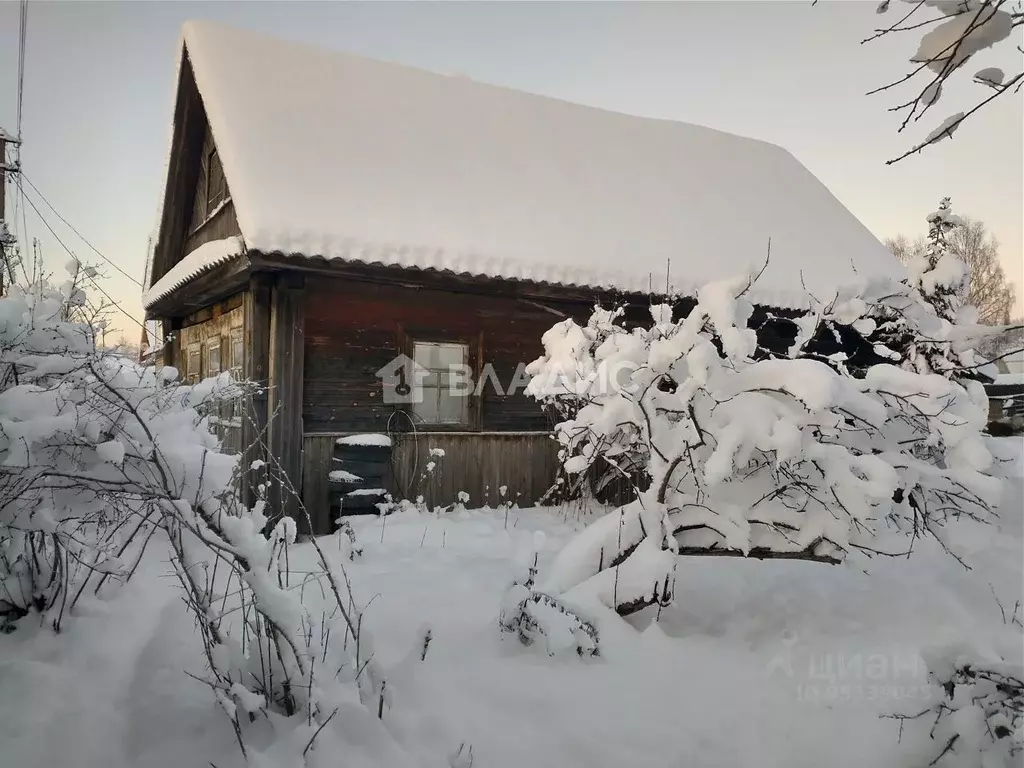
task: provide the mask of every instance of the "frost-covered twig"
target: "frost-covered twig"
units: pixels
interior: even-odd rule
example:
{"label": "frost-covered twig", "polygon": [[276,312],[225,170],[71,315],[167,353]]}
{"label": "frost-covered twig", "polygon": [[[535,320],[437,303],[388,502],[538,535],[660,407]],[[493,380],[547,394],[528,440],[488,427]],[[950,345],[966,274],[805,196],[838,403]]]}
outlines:
{"label": "frost-covered twig", "polygon": [[[964,0],[960,2],[939,3],[916,0],[909,11],[892,24],[876,29],[872,35],[860,42],[867,43],[889,36],[909,33],[920,37],[917,50],[909,59],[915,66],[906,74],[870,91],[869,95],[889,91],[913,81],[922,74],[931,76],[918,82],[911,98],[890,108],[889,112],[904,113],[897,132],[903,132],[910,123],[919,121],[942,98],[944,89],[954,74],[969,63],[979,53],[989,48],[1009,46],[1013,41],[1012,30],[1024,22],[1020,3],[1007,0]],[[974,81],[994,91],[969,109],[958,112],[945,120],[923,140],[887,163],[896,163],[952,135],[968,119],[997,98],[1009,92],[1018,92],[1024,81],[1024,70],[1007,79],[999,69],[987,68],[974,74]],[[936,15],[910,24],[905,24],[915,13],[925,8],[936,11]],[[878,13],[887,13],[890,3],[885,0],[878,7]],[[922,34],[920,29],[931,28]]]}

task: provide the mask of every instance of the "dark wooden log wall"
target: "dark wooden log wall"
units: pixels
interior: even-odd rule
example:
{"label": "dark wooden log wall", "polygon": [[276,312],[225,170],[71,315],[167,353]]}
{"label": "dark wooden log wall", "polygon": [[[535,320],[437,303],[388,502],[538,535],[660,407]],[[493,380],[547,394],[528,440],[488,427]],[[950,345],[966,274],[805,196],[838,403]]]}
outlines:
{"label": "dark wooden log wall", "polygon": [[[558,446],[548,433],[513,432],[495,433],[439,432],[425,433],[395,435],[388,489],[395,498],[414,499],[421,494],[430,507],[455,503],[460,490],[470,494],[469,507],[496,506],[503,500],[498,489],[506,486],[506,499],[523,507],[536,505],[548,490],[556,475]],[[328,506],[327,473],[342,466],[333,461],[334,443],[341,434],[317,434],[304,437],[303,502],[311,517],[314,531],[320,533],[328,532],[333,524],[332,513]],[[440,458],[431,456],[430,449],[442,449],[446,454]],[[436,462],[435,471],[427,473],[425,467],[430,460]]]}
{"label": "dark wooden log wall", "polygon": [[[303,404],[304,432],[354,433],[372,431],[398,431],[409,430],[409,420],[396,413],[396,407],[382,403],[382,387],[376,373],[400,353],[410,353],[412,340],[462,342],[469,346],[471,367],[478,372],[490,362],[505,389],[511,382],[518,363],[529,364],[542,353],[541,335],[561,318],[559,314],[509,296],[492,296],[317,277],[306,282],[305,390]],[[487,385],[481,398],[473,398],[469,425],[459,429],[473,431],[548,431],[552,425],[537,403],[521,391],[503,396]]]}

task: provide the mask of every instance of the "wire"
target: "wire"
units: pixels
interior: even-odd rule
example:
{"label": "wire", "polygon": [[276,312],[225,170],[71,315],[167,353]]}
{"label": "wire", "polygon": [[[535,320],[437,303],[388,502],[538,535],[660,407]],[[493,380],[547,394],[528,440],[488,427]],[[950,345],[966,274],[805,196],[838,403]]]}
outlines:
{"label": "wire", "polygon": [[28,4],[27,0],[22,0],[20,7],[19,55],[18,62],[18,87],[16,124],[17,138],[20,142],[22,135],[22,123],[26,43],[27,37],[27,26]]}
{"label": "wire", "polygon": [[43,194],[30,179],[22,172],[18,175],[25,180],[53,213],[67,226],[94,252],[126,278],[141,288],[143,287],[142,283],[128,273],[101,252],[94,246],[69,222],[56,210]]}
{"label": "wire", "polygon": [[22,182],[19,174],[17,186],[17,195],[20,200],[20,204],[18,207],[22,212],[22,233],[25,240],[25,251],[22,252],[22,264],[25,271],[25,283],[32,283],[36,278],[38,270],[36,266],[36,252],[35,243],[32,244],[32,275],[30,279],[28,268],[25,265],[25,256],[29,249],[29,218],[25,214],[25,187],[22,186]]}
{"label": "wire", "polygon": [[[26,252],[29,244],[29,235],[28,233],[25,200],[23,187],[20,181],[20,173],[19,176],[18,190],[20,201],[20,209],[22,221],[22,229],[25,240]],[[35,257],[35,250],[33,246],[33,268],[32,279],[28,278],[26,268],[26,282],[30,284],[37,275],[37,269]],[[22,251],[22,259],[24,265],[25,251]]]}
{"label": "wire", "polygon": [[[59,237],[44,217],[30,197],[26,194],[25,199],[36,213],[39,218],[56,240],[72,258],[80,269],[84,266],[79,258]],[[140,322],[121,307],[98,283],[95,279],[87,270],[82,273],[91,281],[94,288],[100,293],[120,312],[145,331],[145,325]]]}

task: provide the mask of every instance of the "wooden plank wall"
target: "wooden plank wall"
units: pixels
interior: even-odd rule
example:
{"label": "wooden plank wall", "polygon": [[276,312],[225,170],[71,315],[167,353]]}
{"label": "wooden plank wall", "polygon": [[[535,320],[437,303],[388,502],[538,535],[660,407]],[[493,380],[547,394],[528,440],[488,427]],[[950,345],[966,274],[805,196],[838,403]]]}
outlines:
{"label": "wooden plank wall", "polygon": [[292,487],[283,489],[277,482],[271,484],[271,507],[298,519],[300,532],[304,532],[304,519],[297,515],[298,509],[296,497],[290,490],[300,491],[302,479],[302,440],[303,436],[302,413],[304,354],[304,280],[301,274],[283,273],[278,275],[271,290],[270,302],[268,427],[269,449]]}
{"label": "wooden plank wall", "polygon": [[272,286],[272,275],[258,274],[250,278],[249,290],[245,293],[243,306],[244,322],[244,350],[243,373],[245,380],[254,384],[258,387],[247,400],[242,429],[242,444],[244,448],[243,466],[248,467],[242,487],[243,501],[250,506],[257,497],[257,488],[265,479],[265,470],[251,470],[254,461],[268,461],[265,452],[267,443],[269,355],[270,339],[270,298]]}
{"label": "wooden plank wall", "polygon": [[[490,362],[505,387],[510,383],[518,363],[528,364],[542,354],[541,335],[559,320],[558,314],[508,296],[491,296],[320,277],[308,280],[306,296],[305,383],[303,414],[305,432],[356,432],[387,431],[390,420],[391,430],[408,430],[408,419],[392,417],[397,408],[382,402],[382,386],[375,373],[400,353],[409,353],[412,340],[464,342],[470,348],[470,365],[477,371]],[[521,392],[501,397],[489,386],[480,399],[472,402],[470,431],[548,431],[551,425],[538,403]],[[587,307],[577,308],[586,317]]]}
{"label": "wooden plank wall", "polygon": [[[494,507],[500,502],[499,487],[506,486],[508,499],[524,506],[533,506],[547,492],[556,477],[558,444],[548,432],[511,432],[440,433],[406,433],[394,436],[392,492],[396,497],[413,499],[422,494],[430,506],[454,503],[460,490],[470,494],[470,506],[480,506],[487,503]],[[444,449],[445,455],[440,458],[431,458],[430,449]],[[426,464],[436,460],[437,466],[433,473],[426,473]]]}
{"label": "wooden plank wall", "polygon": [[197,157],[191,160],[199,164],[194,188],[192,214],[183,250],[185,255],[204,243],[241,234],[229,188],[224,203],[216,206],[211,210],[207,200],[209,170],[209,161],[216,144],[211,129],[207,121],[204,126],[204,136],[202,145]]}
{"label": "wooden plank wall", "polygon": [[209,219],[202,222],[188,234],[182,253],[186,255],[205,243],[241,234],[233,202],[229,200],[226,204],[221,207]]}
{"label": "wooden plank wall", "polygon": [[176,98],[170,163],[167,174],[159,232],[153,258],[152,277],[154,282],[172,268],[185,255],[184,244],[193,216],[194,198],[200,164],[200,156],[207,129],[206,113],[196,85],[188,56],[182,53],[179,85]]}
{"label": "wooden plank wall", "polygon": [[[393,434],[392,472],[388,489],[394,497],[414,499],[421,494],[430,506],[453,503],[459,491],[470,493],[470,506],[496,505],[500,502],[499,487],[507,485],[507,498],[524,506],[535,505],[549,488],[556,475],[558,446],[548,433],[525,432],[483,433],[447,432]],[[333,460],[334,442],[342,433],[306,434],[303,443],[303,502],[310,514],[316,532],[329,532],[331,523],[328,507],[327,473],[342,466]],[[438,462],[437,468],[426,479],[422,479],[427,461]],[[441,449],[446,452],[443,458],[430,457],[430,449]]]}

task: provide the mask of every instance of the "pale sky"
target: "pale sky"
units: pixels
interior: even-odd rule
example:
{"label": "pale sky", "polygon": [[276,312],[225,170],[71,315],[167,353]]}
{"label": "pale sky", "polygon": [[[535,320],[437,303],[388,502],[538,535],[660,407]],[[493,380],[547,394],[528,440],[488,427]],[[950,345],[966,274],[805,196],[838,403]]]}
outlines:
{"label": "pale sky", "polygon": [[[188,19],[211,19],[282,37],[633,114],[686,121],[777,143],[791,151],[877,236],[926,234],[925,216],[948,194],[957,212],[982,219],[1001,241],[1004,266],[1019,290],[1024,277],[1024,97],[1005,95],[967,122],[954,138],[891,167],[883,161],[902,153],[948,115],[971,107],[982,92],[966,81],[950,89],[918,129],[897,135],[898,119],[885,110],[908,92],[868,97],[865,92],[905,73],[917,39],[909,34],[863,46],[858,43],[879,21],[872,2],[721,2],[700,3],[558,3],[58,2],[30,3],[23,122],[25,172],[61,214],[93,244],[128,273],[141,281],[149,236],[155,223],[168,139],[181,23]],[[15,130],[18,3],[0,0],[0,125]],[[104,287],[130,317],[141,318],[140,288],[109,267]],[[40,239],[48,268],[59,271],[69,259],[29,207],[27,233]],[[1018,71],[1022,56],[1010,51],[982,54],[967,70],[1000,65]],[[42,205],[62,240],[89,263],[99,259]],[[134,341],[139,328],[121,315],[114,322]]]}

